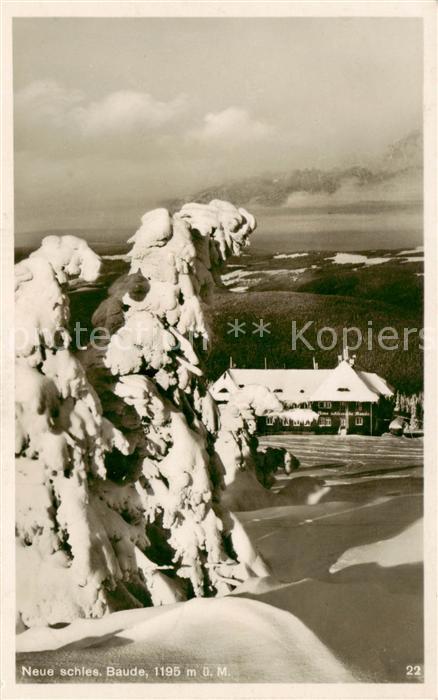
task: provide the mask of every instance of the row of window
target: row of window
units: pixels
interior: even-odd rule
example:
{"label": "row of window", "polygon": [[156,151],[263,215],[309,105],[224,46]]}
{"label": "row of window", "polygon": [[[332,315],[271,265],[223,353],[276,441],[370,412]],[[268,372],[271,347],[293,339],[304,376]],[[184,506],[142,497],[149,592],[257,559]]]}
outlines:
{"label": "row of window", "polygon": [[[333,405],[331,401],[319,401],[318,403],[318,407],[321,408],[332,408],[332,404]],[[356,402],[356,410],[358,411],[362,411],[363,407],[361,402]],[[345,402],[340,402],[341,406],[345,407]]]}
{"label": "row of window", "polygon": [[[332,418],[330,417],[320,417],[319,424],[322,427],[328,427],[332,426]],[[361,426],[364,424],[364,420],[362,416],[356,416],[355,419],[355,425],[357,426]],[[346,419],[342,417],[340,421],[341,428],[342,427],[346,427]]]}
{"label": "row of window", "polygon": [[[318,401],[318,408],[329,409],[333,407],[333,401]],[[362,411],[363,407],[361,402],[356,402],[356,411]],[[307,407],[311,407],[311,402],[302,402],[299,406]],[[228,393],[228,389],[224,388],[220,389],[218,393]],[[342,408],[346,406],[345,402],[340,402]],[[280,392],[281,390],[276,389],[275,392]],[[240,385],[238,386],[242,387],[245,385]],[[296,403],[292,405],[297,405]]]}
{"label": "row of window", "polygon": [[[301,426],[311,426],[311,420],[302,421],[290,419],[286,417],[281,417],[281,425],[286,426],[292,425],[296,427]],[[275,416],[266,416],[266,425],[272,426],[275,424],[276,418]]]}
{"label": "row of window", "polygon": [[[286,417],[282,417],[281,422],[283,426],[288,426],[292,425],[295,427],[303,426],[308,427],[312,424],[310,421],[301,422],[297,420],[291,420]],[[319,420],[319,425],[322,427],[328,427],[332,426],[332,418],[323,416]],[[273,416],[267,416],[266,420],[266,424],[272,427],[275,423],[276,418]],[[355,426],[361,426],[364,424],[364,420],[362,416],[355,416]],[[346,427],[346,419],[342,417],[340,423],[341,427]]]}

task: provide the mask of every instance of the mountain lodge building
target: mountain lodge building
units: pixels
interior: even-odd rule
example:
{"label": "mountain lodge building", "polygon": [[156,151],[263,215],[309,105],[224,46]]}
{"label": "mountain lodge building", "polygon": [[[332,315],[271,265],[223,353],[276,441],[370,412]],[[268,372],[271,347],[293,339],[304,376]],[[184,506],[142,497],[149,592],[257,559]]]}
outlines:
{"label": "mountain lodge building", "polygon": [[261,418],[259,427],[262,432],[274,432],[283,431],[329,433],[354,433],[368,435],[380,434],[384,430],[391,414],[388,410],[388,399],[393,396],[393,390],[385,380],[375,373],[362,371],[355,368],[354,357],[350,359],[347,347],[338,359],[338,365],[332,369],[281,369],[244,369],[232,368],[225,371],[210,388],[210,392],[219,405],[228,402],[233,392],[250,385],[263,385],[277,396],[283,406],[282,412],[269,414]]}

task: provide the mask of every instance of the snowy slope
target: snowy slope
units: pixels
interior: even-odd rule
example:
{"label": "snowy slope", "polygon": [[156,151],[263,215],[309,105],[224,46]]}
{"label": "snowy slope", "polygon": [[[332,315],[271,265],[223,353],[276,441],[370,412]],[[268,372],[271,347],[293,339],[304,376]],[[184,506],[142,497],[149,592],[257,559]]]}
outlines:
{"label": "snowy slope", "polygon": [[[85,655],[92,654],[93,666],[100,670],[99,682],[114,681],[113,677],[107,677],[107,666],[131,668],[137,665],[149,673],[148,682],[157,681],[152,669],[170,661],[182,667],[184,676],[173,681],[266,682],[352,682],[354,677],[297,617],[263,603],[242,598],[199,599],[157,609],[116,613],[97,621],[77,621],[68,628],[62,630],[32,629],[19,637],[17,649],[20,653],[19,664],[48,662],[54,668],[84,663]],[[195,668],[200,675],[194,679],[185,676],[185,668]],[[217,676],[217,667],[227,667],[227,676]],[[23,654],[50,649],[59,651],[49,654]],[[210,668],[211,677],[201,676],[204,667]],[[130,678],[144,682],[144,678]],[[117,680],[130,680],[125,677]]]}

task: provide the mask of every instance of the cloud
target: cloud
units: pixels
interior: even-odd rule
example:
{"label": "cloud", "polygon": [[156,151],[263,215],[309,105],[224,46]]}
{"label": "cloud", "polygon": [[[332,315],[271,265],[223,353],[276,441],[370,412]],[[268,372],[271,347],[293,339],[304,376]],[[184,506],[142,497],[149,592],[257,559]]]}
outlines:
{"label": "cloud", "polygon": [[78,90],[67,90],[54,81],[48,80],[42,80],[31,83],[17,92],[15,96],[15,116],[19,123],[34,125],[38,123],[45,123],[62,129],[75,112],[77,105],[84,101],[84,94]]}
{"label": "cloud", "polygon": [[77,110],[77,117],[85,133],[97,133],[117,131],[127,131],[144,126],[152,128],[159,127],[173,120],[182,114],[185,109],[186,99],[183,95],[168,102],[157,101],[150,94],[132,91],[118,91],[109,94],[101,100],[90,104]]}
{"label": "cloud", "polygon": [[120,134],[127,133],[140,129],[156,129],[174,120],[184,112],[187,100],[183,94],[167,102],[157,100],[148,93],[129,90],[123,90],[112,92],[95,101],[89,101],[81,91],[65,89],[54,81],[46,80],[32,83],[16,93],[15,104],[18,126],[25,127],[45,126],[49,128],[53,127],[80,134],[85,137],[115,133]]}
{"label": "cloud", "polygon": [[260,141],[271,135],[273,130],[271,126],[261,121],[255,119],[244,109],[237,107],[229,107],[219,112],[213,113],[208,113],[204,116],[203,125],[199,128],[190,132],[191,138],[197,141],[208,143],[228,143],[233,146],[236,142],[241,142]]}
{"label": "cloud", "polygon": [[423,194],[422,179],[418,172],[409,170],[405,172],[396,172],[387,179],[376,182],[369,182],[361,183],[356,177],[347,177],[341,180],[335,192],[316,192],[300,190],[292,192],[287,198],[285,206],[289,208],[345,206],[353,204],[373,203],[390,204],[416,202],[421,202]]}

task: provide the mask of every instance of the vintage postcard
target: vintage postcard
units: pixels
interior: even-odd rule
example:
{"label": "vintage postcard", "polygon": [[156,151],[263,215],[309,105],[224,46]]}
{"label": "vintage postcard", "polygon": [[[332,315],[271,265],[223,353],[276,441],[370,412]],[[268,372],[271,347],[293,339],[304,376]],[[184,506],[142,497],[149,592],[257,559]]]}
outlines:
{"label": "vintage postcard", "polygon": [[3,559],[2,698],[436,698],[437,245],[436,228],[436,4],[432,2],[102,2],[4,2],[2,7],[3,185],[2,208],[2,480]]}

